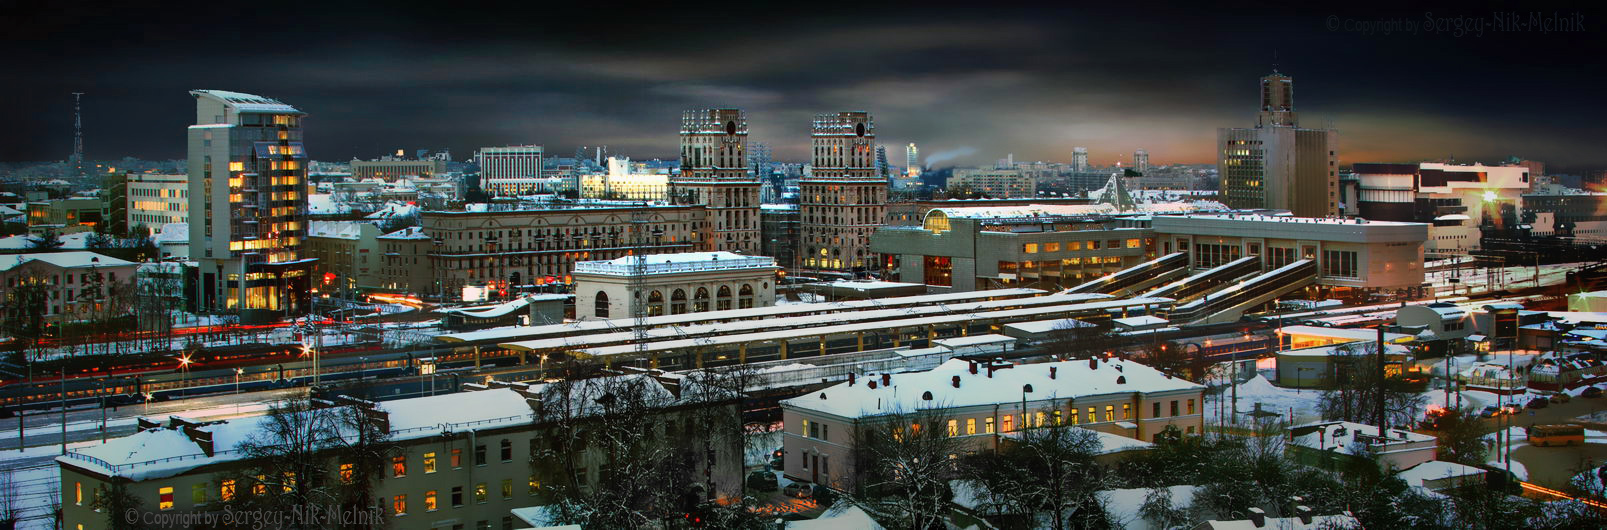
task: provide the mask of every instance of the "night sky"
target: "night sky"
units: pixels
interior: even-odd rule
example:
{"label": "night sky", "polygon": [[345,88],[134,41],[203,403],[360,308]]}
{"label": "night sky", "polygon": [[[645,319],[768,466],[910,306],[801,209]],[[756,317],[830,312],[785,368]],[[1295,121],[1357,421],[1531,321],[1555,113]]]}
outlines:
{"label": "night sky", "polygon": [[[748,110],[753,140],[771,144],[779,161],[804,161],[812,113],[868,109],[895,165],[903,162],[903,144],[914,140],[934,163],[987,163],[1013,152],[1017,160],[1069,161],[1072,145],[1087,146],[1096,165],[1129,160],[1134,148],[1147,148],[1154,163],[1214,163],[1215,128],[1253,125],[1259,77],[1276,68],[1294,78],[1302,126],[1339,128],[1342,163],[1436,159],[1492,162],[1513,155],[1545,161],[1555,170],[1586,171],[1607,168],[1603,55],[1607,14],[1587,6],[1303,10],[1168,8],[1139,2],[1145,9],[945,8],[933,3],[827,12],[815,2],[809,10],[780,11],[752,2],[730,5],[666,3],[676,8],[659,12],[584,2],[556,8],[534,1],[498,8],[446,2],[347,7],[271,2],[206,2],[191,6],[66,8],[4,1],[6,82],[0,84],[0,103],[9,119],[0,148],[0,161],[63,160],[71,150],[71,91],[86,91],[84,128],[89,158],[182,158],[185,127],[195,118],[189,88],[227,89],[273,97],[307,111],[307,147],[315,160],[369,158],[397,150],[449,148],[461,160],[479,146],[536,143],[564,157],[578,146],[609,145],[612,154],[643,158],[676,156],[678,115],[685,108],[730,105]],[[1533,11],[1583,22],[1581,31],[1494,28],[1457,36],[1453,16],[1477,17],[1493,25],[1493,10],[1513,10],[1526,24]],[[1362,25],[1395,20],[1415,22],[1418,34],[1368,34]],[[1447,24],[1437,32],[1421,26],[1431,19]]]}

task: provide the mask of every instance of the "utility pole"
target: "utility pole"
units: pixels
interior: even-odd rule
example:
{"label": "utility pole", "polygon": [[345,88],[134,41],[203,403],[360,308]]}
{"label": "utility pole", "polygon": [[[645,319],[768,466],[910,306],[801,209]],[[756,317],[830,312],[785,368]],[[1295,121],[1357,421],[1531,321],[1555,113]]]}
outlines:
{"label": "utility pole", "polygon": [[1385,431],[1387,427],[1387,420],[1385,414],[1385,395],[1384,391],[1386,383],[1385,377],[1386,365],[1384,330],[1384,324],[1380,323],[1377,327],[1377,371],[1376,375],[1378,387],[1376,391],[1376,415],[1380,439],[1387,440]]}

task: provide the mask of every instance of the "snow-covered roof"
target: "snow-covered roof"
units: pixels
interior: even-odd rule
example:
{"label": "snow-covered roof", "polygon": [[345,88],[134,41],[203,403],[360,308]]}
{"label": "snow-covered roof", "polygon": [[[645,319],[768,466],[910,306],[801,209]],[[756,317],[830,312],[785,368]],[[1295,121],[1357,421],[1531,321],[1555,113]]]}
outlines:
{"label": "snow-covered roof", "polygon": [[916,287],[924,287],[924,284],[875,280],[836,280],[825,285],[833,289],[843,289],[861,291],[868,291],[888,289],[898,289]]}
{"label": "snow-covered roof", "polygon": [[[1376,437],[1379,431],[1378,427],[1364,424],[1340,421],[1327,421],[1289,427],[1292,436],[1291,443],[1300,446],[1323,451],[1335,451],[1346,454],[1353,454],[1352,450],[1357,443],[1369,444],[1376,443]],[[1401,443],[1435,443],[1435,437],[1397,428],[1384,429],[1388,439],[1386,446]]]}
{"label": "snow-covered roof", "polygon": [[1311,517],[1309,524],[1297,517],[1280,518],[1274,517],[1266,517],[1263,523],[1259,525],[1250,520],[1243,520],[1223,521],[1217,520],[1209,521],[1198,527],[1211,530],[1255,530],[1266,529],[1289,530],[1312,530],[1336,528],[1359,528],[1359,521],[1351,515],[1316,515]]}
{"label": "snow-covered roof", "polygon": [[157,244],[168,243],[189,243],[189,224],[182,222],[176,222],[174,223],[164,223],[153,237],[153,239]]}
{"label": "snow-covered roof", "polygon": [[1226,209],[1213,201],[1192,201],[1188,202],[1142,203],[1135,205],[1136,210],[1124,212],[1115,205],[1107,204],[1037,204],[1002,206],[982,206],[933,209],[927,213],[938,212],[949,218],[959,218],[989,220],[1036,218],[1060,218],[1121,215],[1132,213],[1155,214],[1184,214],[1197,211]]}
{"label": "snow-covered roof", "polygon": [[[1318,346],[1280,351],[1277,355],[1291,357],[1328,357],[1336,355],[1340,349],[1346,346],[1346,344],[1331,344],[1333,345]],[[1402,345],[1385,343],[1386,357],[1393,355],[1407,355],[1410,350]],[[1363,350],[1359,350],[1355,353],[1370,353],[1374,351],[1368,343]]]}
{"label": "snow-covered roof", "polygon": [[1419,464],[1399,473],[1398,477],[1404,481],[1410,486],[1424,487],[1424,482],[1443,479],[1466,479],[1472,477],[1480,477],[1486,473],[1484,469],[1452,462],[1434,460]]}
{"label": "snow-covered roof", "polygon": [[[1154,447],[1153,443],[1126,436],[1079,427],[1071,427],[1073,429],[1091,432],[1100,443],[1098,454],[1105,455],[1137,450],[1147,450]],[[1005,438],[1021,438],[1026,431],[1017,430],[1000,435]]]}
{"label": "snow-covered roof", "polygon": [[[994,370],[990,377],[986,368],[971,374],[969,361],[956,359],[948,361],[933,370],[889,375],[890,385],[871,387],[868,382],[842,383],[798,397],[781,401],[784,406],[847,418],[874,416],[899,411],[1020,403],[1024,399],[1032,401],[1079,399],[1084,397],[1128,393],[1148,393],[1199,390],[1205,388],[1198,384],[1169,376],[1134,360],[1108,359],[1091,361],[1082,360],[1020,365]],[[956,389],[952,383],[953,377],[959,377],[960,385]],[[1023,387],[1030,385],[1033,391],[1023,396]]]}
{"label": "snow-covered roof", "polygon": [[[0,250],[28,250],[36,248],[36,243],[43,239],[26,233],[0,238]],[[94,232],[79,232],[57,236],[63,244],[57,249],[69,249],[76,250],[88,248],[88,239]]]}
{"label": "snow-covered roof", "polygon": [[1112,319],[1112,322],[1120,326],[1132,328],[1161,325],[1167,324],[1169,321],[1162,318],[1150,315],[1143,315],[1139,316]]}
{"label": "snow-covered roof", "polygon": [[445,309],[436,312],[444,314],[452,314],[481,319],[497,318],[526,309],[532,302],[541,301],[565,301],[573,295],[563,294],[531,294],[509,301],[494,305]]}
{"label": "snow-covered roof", "polygon": [[1046,334],[1056,331],[1077,328],[1095,327],[1095,325],[1081,320],[1066,318],[1068,319],[1054,319],[1012,323],[1002,326],[1007,330],[1011,330],[1030,335]]}
{"label": "snow-covered roof", "polygon": [[198,89],[190,92],[193,96],[208,96],[221,100],[226,104],[242,112],[283,113],[302,113],[298,109],[274,99],[250,94],[222,90]]}
{"label": "snow-covered roof", "polygon": [[65,252],[36,253],[0,255],[0,271],[9,270],[25,262],[36,260],[48,263],[54,266],[64,268],[109,267],[122,266],[132,266],[136,263],[87,251],[69,251]]}
{"label": "snow-covered roof", "polygon": [[[823,314],[827,313],[886,307],[949,304],[993,298],[1008,299],[1031,297],[1044,294],[1043,290],[1024,288],[1003,289],[922,295],[871,300],[857,300],[786,305],[646,317],[644,324],[653,327],[712,322],[724,320]],[[439,335],[438,340],[450,342],[463,342],[489,340],[515,340],[556,335],[563,335],[631,327],[636,323],[631,317],[607,320],[593,320],[537,326],[517,326]]]}
{"label": "snow-covered roof", "polygon": [[862,509],[855,505],[845,502],[839,502],[826,510],[820,517],[810,520],[788,521],[784,528],[790,530],[885,530]]}
{"label": "snow-covered roof", "polygon": [[642,274],[668,274],[722,270],[776,268],[774,258],[763,256],[746,256],[723,251],[714,252],[697,252],[625,256],[605,261],[583,261],[574,263],[573,272],[577,274],[632,275],[636,272],[639,263]]}
{"label": "snow-covered roof", "polygon": [[363,225],[372,223],[361,221],[309,221],[308,237],[318,237],[335,239],[356,240],[361,238]]}
{"label": "snow-covered roof", "polygon": [[422,227],[418,226],[412,226],[386,234],[377,237],[381,239],[398,239],[421,240],[427,240],[432,238],[425,233]]}
{"label": "snow-covered roof", "polygon": [[937,339],[930,341],[934,345],[946,347],[952,350],[967,347],[998,344],[1012,344],[1019,339],[1002,335],[992,334],[975,335]]}
{"label": "snow-covered roof", "polygon": [[382,402],[375,405],[387,413],[394,439],[406,439],[437,434],[443,430],[451,431],[454,425],[472,424],[493,427],[531,423],[533,411],[523,395],[509,388],[494,388],[490,389]]}
{"label": "snow-covered roof", "polygon": [[307,194],[308,213],[317,215],[320,214],[337,214],[348,213],[352,211],[352,207],[348,204],[341,202],[335,201],[331,194],[323,193]]}
{"label": "snow-covered roof", "polygon": [[368,219],[387,219],[400,216],[406,216],[415,214],[419,212],[420,208],[414,204],[397,202],[388,202],[384,207],[364,217]]}
{"label": "snow-covered roof", "polygon": [[[1105,510],[1112,520],[1120,527],[1132,530],[1156,530],[1143,519],[1142,510],[1147,500],[1151,490],[1147,488],[1101,490],[1095,494],[1103,501]],[[1169,493],[1172,505],[1178,507],[1187,507],[1193,505],[1198,486],[1190,485],[1177,485],[1164,488]]]}

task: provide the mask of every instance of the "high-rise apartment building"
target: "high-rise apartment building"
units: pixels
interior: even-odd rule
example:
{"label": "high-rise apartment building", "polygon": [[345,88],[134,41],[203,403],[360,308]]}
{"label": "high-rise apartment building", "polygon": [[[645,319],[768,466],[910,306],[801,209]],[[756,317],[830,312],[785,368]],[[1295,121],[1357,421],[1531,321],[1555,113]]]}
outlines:
{"label": "high-rise apartment building", "polygon": [[1088,157],[1088,151],[1086,147],[1074,147],[1072,157],[1072,170],[1079,172],[1088,171],[1090,167]]}
{"label": "high-rise apartment building", "polygon": [[921,165],[919,159],[919,151],[916,143],[909,143],[906,148],[906,174],[911,177],[918,177],[921,173]]}
{"label": "high-rise apartment building", "polygon": [[800,182],[800,207],[804,269],[846,271],[865,268],[873,262],[869,247],[871,233],[884,224],[887,192],[886,179],[877,173],[874,124],[869,112],[852,111],[817,115],[812,125],[812,174]]}
{"label": "high-rise apartment building", "polygon": [[191,90],[197,102],[197,123],[188,128],[188,207],[191,225],[189,230],[191,259],[199,264],[198,304],[203,310],[237,312],[242,322],[264,322],[304,313],[308,307],[311,260],[302,259],[299,252],[306,232],[307,199],[305,193],[307,155],[302,140],[302,111],[276,100],[254,95],[216,90]]}
{"label": "high-rise apartment building", "polygon": [[1140,148],[1135,151],[1133,155],[1133,168],[1137,171],[1141,173],[1145,171],[1149,168],[1149,155],[1146,150]]}
{"label": "high-rise apartment building", "polygon": [[877,175],[885,180],[891,176],[891,167],[887,156],[886,147],[878,144],[875,149],[875,167]]}
{"label": "high-rise apartment building", "polygon": [[760,204],[760,182],[748,173],[747,143],[748,126],[744,111],[733,108],[689,110],[683,113],[681,131],[681,172],[670,180],[672,201],[678,204],[706,206],[709,213],[700,230],[703,240],[708,242],[708,250],[755,254],[759,252]]}
{"label": "high-rise apartment building", "polygon": [[126,177],[126,220],[129,227],[143,225],[153,234],[160,231],[164,225],[171,223],[188,223],[188,176],[180,174],[130,173]]}
{"label": "high-rise apartment building", "polygon": [[480,168],[480,184],[483,191],[492,196],[513,196],[548,191],[552,186],[541,178],[543,159],[543,147],[538,145],[521,145],[501,147],[484,147],[475,154],[476,163]]}
{"label": "high-rise apartment building", "polygon": [[1299,127],[1293,101],[1292,79],[1275,72],[1261,79],[1261,104],[1256,126],[1252,128],[1223,128],[1218,130],[1218,165],[1223,201],[1230,207],[1242,209],[1273,209],[1288,210],[1299,217],[1333,217],[1339,214],[1337,151],[1337,132],[1330,129],[1307,129]]}

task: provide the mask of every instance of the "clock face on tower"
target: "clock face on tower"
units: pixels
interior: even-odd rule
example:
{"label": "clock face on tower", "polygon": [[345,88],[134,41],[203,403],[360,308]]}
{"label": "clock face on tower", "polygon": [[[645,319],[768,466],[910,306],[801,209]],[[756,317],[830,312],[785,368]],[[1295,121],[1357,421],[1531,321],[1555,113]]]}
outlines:
{"label": "clock face on tower", "polygon": [[734,121],[728,121],[725,126],[726,134],[730,135],[734,135],[737,131],[737,127]]}
{"label": "clock face on tower", "polygon": [[866,133],[866,129],[864,123],[856,124],[855,131],[857,136],[864,137]]}

